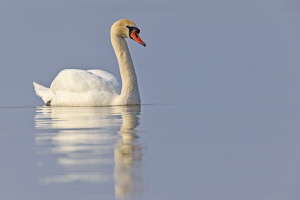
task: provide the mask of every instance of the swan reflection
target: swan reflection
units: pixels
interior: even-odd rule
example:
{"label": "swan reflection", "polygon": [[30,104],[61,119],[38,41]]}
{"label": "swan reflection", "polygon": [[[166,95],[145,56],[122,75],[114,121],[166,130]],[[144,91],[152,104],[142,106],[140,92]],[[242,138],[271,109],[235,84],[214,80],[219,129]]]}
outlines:
{"label": "swan reflection", "polygon": [[114,183],[116,197],[121,199],[126,198],[137,191],[141,187],[140,166],[140,161],[142,157],[142,148],[137,137],[138,133],[136,129],[139,124],[140,106],[100,107],[50,107],[42,106],[36,108],[35,125],[38,130],[35,139],[36,146],[39,157],[38,167],[40,172],[40,183],[45,184],[54,184],[79,182],[98,183]]}

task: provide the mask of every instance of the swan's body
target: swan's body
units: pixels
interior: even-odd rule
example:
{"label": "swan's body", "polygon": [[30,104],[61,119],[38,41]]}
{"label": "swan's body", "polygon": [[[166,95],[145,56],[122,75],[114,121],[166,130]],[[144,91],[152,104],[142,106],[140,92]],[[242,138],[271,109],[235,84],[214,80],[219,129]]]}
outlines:
{"label": "swan's body", "polygon": [[111,40],[119,65],[122,82],[122,88],[116,78],[116,77],[109,73],[101,70],[90,70],[68,69],[61,71],[53,81],[49,89],[36,83],[33,83],[35,88],[36,94],[41,97],[46,105],[57,106],[99,106],[122,105],[129,105],[140,104],[140,97],[136,74],[127,44],[124,38],[131,38],[144,46],[146,45],[139,37],[139,30],[133,22],[124,19],[116,22],[112,25],[111,32]]}

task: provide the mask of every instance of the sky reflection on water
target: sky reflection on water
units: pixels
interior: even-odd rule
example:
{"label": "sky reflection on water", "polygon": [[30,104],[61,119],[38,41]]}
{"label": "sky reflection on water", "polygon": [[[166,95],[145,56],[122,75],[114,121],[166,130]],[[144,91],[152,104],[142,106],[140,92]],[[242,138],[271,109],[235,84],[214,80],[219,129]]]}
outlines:
{"label": "sky reflection on water", "polygon": [[[23,199],[41,199],[45,200],[64,199],[68,200],[125,199],[155,199],[159,200],[168,199],[250,199],[283,199],[294,200],[300,196],[297,185],[300,179],[299,172],[299,129],[300,112],[298,103],[283,102],[276,104],[265,103],[223,104],[210,103],[201,105],[142,105],[142,113],[139,107],[79,108],[34,107],[0,108],[1,125],[0,140],[0,199],[18,200]],[[75,128],[69,127],[73,122]]]}

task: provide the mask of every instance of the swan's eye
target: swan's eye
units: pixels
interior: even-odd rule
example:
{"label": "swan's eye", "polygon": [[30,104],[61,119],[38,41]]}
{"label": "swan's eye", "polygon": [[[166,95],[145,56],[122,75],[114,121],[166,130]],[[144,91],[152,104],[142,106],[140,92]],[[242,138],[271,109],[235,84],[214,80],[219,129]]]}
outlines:
{"label": "swan's eye", "polygon": [[129,30],[129,34],[133,31],[133,27],[127,26],[126,26]]}
{"label": "swan's eye", "polygon": [[140,31],[137,27],[134,27],[126,26],[129,30],[129,36],[132,32],[132,31],[136,30],[136,34],[137,32],[139,35]]}

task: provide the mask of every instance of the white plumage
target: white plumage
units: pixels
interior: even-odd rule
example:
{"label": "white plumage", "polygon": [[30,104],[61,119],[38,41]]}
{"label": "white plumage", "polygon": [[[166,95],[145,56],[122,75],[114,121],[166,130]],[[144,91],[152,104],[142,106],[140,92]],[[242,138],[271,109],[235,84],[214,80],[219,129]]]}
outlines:
{"label": "white plumage", "polygon": [[139,30],[133,22],[124,19],[116,22],[112,25],[111,32],[111,40],[119,65],[122,82],[122,88],[114,75],[102,70],[90,70],[70,69],[66,69],[60,72],[53,81],[49,89],[34,82],[34,87],[37,95],[42,98],[46,105],[57,106],[98,106],[121,105],[140,104],[140,98],[136,75],[131,57],[128,48],[127,44],[124,38],[130,38],[145,46],[145,43],[138,37]]}

